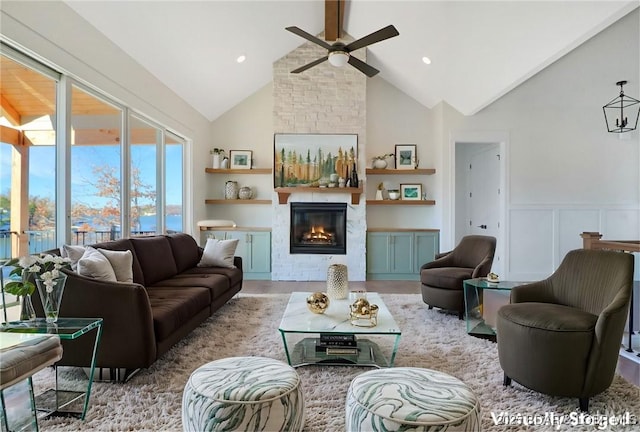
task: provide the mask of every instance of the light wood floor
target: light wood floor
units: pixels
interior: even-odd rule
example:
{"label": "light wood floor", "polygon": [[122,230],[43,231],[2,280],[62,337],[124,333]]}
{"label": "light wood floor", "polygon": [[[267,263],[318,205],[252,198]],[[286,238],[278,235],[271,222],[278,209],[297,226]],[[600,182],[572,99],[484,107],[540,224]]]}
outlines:
{"label": "light wood floor", "polygon": [[[242,291],[249,294],[270,293],[290,293],[296,291],[326,291],[326,281],[258,281],[244,280]],[[382,293],[417,294],[421,293],[419,281],[365,281],[363,282],[349,282],[349,288],[352,290],[363,290]]]}

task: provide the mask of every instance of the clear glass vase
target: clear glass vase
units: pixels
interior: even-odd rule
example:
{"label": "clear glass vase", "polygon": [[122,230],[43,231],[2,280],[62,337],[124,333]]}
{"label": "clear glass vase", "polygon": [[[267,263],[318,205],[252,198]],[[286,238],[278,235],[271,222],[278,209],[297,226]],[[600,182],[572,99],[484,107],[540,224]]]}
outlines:
{"label": "clear glass vase", "polygon": [[20,321],[32,321],[36,319],[36,313],[32,302],[31,295],[26,295],[20,296]]}
{"label": "clear glass vase", "polygon": [[35,278],[36,283],[40,296],[45,316],[47,322],[54,323],[58,320],[62,296],[63,295],[67,277],[63,272],[58,277],[51,279],[51,282],[46,281],[39,277]]}

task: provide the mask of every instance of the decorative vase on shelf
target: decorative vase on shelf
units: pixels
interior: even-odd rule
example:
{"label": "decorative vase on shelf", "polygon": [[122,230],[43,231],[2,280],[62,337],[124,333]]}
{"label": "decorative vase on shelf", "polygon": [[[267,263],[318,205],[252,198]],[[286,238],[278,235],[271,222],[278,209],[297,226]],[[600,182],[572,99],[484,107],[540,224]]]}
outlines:
{"label": "decorative vase on shelf", "polygon": [[220,169],[220,163],[221,161],[220,154],[213,154],[212,159],[212,168],[215,169]]}
{"label": "decorative vase on shelf", "polygon": [[252,198],[253,194],[253,192],[251,188],[247,186],[244,186],[239,189],[238,195],[239,199],[245,200],[250,199]]}
{"label": "decorative vase on shelf", "polygon": [[20,296],[20,321],[32,321],[36,319],[36,314],[35,310],[33,306],[31,295],[25,294],[27,295]]}
{"label": "decorative vase on shelf", "polygon": [[238,183],[235,181],[227,181],[225,184],[225,199],[238,199],[238,195],[239,191]]}
{"label": "decorative vase on shelf", "polygon": [[221,166],[219,166],[223,169],[228,169],[229,167],[229,161],[228,157],[225,156],[222,160],[221,162]]}
{"label": "decorative vase on shelf", "polygon": [[327,294],[330,299],[345,299],[348,295],[348,269],[346,265],[342,264],[333,264],[328,267],[327,276]]}
{"label": "decorative vase on shelf", "polygon": [[375,158],[373,162],[373,168],[378,169],[386,169],[388,165],[386,160],[384,159],[379,159]]}
{"label": "decorative vase on shelf", "polygon": [[63,272],[56,277],[44,279],[39,276],[35,278],[43,308],[46,320],[49,323],[54,323],[58,320],[61,301],[63,295],[67,277]]}

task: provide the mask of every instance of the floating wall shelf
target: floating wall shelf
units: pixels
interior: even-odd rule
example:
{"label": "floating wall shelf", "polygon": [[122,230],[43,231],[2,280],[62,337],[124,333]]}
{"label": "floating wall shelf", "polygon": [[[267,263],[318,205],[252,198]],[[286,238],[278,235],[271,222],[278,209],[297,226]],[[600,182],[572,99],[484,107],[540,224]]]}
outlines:
{"label": "floating wall shelf", "polygon": [[410,170],[385,169],[365,168],[366,174],[377,175],[431,175],[435,174],[436,170],[431,168],[426,168]]}
{"label": "floating wall shelf", "polygon": [[414,206],[430,206],[435,205],[435,200],[392,200],[386,199],[388,200],[367,200],[366,203],[368,205],[393,205]]}
{"label": "floating wall shelf", "polygon": [[220,174],[272,174],[272,168],[264,168],[242,169],[221,169],[205,168],[205,173]]}

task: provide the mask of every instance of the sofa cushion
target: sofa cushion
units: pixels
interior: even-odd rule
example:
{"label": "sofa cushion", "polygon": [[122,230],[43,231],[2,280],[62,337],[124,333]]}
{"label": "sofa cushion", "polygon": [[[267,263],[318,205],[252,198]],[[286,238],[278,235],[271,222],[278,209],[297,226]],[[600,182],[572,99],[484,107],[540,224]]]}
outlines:
{"label": "sofa cushion", "polygon": [[166,235],[171,246],[178,273],[182,272],[197,265],[201,256],[201,250],[193,237],[187,234],[181,233]]}
{"label": "sofa cushion", "polygon": [[133,255],[130,250],[122,251],[117,251],[105,249],[98,249],[98,251],[104,255],[108,260],[112,267],[118,282],[124,282],[129,283],[133,282]]}
{"label": "sofa cushion", "polygon": [[154,284],[159,281],[170,278],[178,273],[171,246],[168,239],[163,236],[154,236],[152,237],[143,237],[130,239],[141,267],[145,286],[149,286]]}
{"label": "sofa cushion", "polygon": [[82,257],[78,260],[77,269],[78,274],[96,279],[98,280],[112,282],[118,282],[115,273],[111,264],[107,257],[94,248],[89,246],[86,249]]}
{"label": "sofa cushion", "polygon": [[128,250],[132,252],[133,258],[132,268],[133,274],[133,282],[139,284],[144,285],[144,276],[139,262],[132,244],[129,239],[119,239],[119,240],[97,243],[91,246],[97,249],[105,249],[110,250],[123,251]]}
{"label": "sofa cushion", "polygon": [[422,270],[420,275],[421,277],[421,283],[424,285],[440,288],[456,290],[463,290],[463,281],[467,279],[471,279],[474,270],[473,268],[445,267],[440,267],[438,268],[431,268]]}
{"label": "sofa cushion", "polygon": [[205,287],[209,289],[213,299],[217,298],[230,288],[230,284],[229,280],[224,274],[180,274],[172,278],[158,282],[158,283],[152,286],[152,288],[165,288],[169,287],[173,288],[178,287]]}
{"label": "sofa cushion", "polygon": [[147,290],[153,315],[154,331],[157,341],[163,341],[173,333],[178,330],[201,311],[210,307],[211,300],[210,289],[203,287],[148,287]]}
{"label": "sofa cushion", "polygon": [[71,260],[71,268],[73,271],[77,271],[77,264],[79,260],[83,255],[85,251],[85,246],[77,245],[70,245],[64,244],[60,249],[60,256],[68,258]]}
{"label": "sofa cushion", "polygon": [[238,284],[242,283],[243,277],[243,273],[241,269],[235,268],[211,267],[195,267],[182,272],[179,276],[191,275],[198,274],[213,274],[224,275],[229,280],[230,286],[234,286]]}
{"label": "sofa cushion", "polygon": [[239,241],[238,239],[220,240],[212,238],[209,238],[206,243],[200,262],[196,265],[199,267],[215,267],[234,268],[234,256]]}

